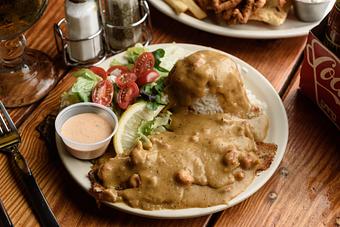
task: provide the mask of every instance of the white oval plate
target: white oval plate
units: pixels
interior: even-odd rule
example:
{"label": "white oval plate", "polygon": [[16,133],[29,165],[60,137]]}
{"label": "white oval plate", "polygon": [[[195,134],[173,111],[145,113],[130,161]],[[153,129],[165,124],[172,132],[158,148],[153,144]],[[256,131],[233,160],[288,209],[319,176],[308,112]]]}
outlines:
{"label": "white oval plate", "polygon": [[[174,210],[168,209],[151,211],[133,208],[123,203],[105,203],[108,205],[123,211],[137,215],[146,217],[159,218],[187,218],[201,216],[217,212],[237,204],[251,196],[265,184],[273,174],[278,167],[284,155],[288,138],[288,123],[285,110],[280,98],[275,90],[263,75],[247,63],[233,56],[212,48],[188,44],[158,44],[147,47],[151,51],[159,48],[167,48],[176,45],[184,49],[187,54],[204,49],[209,49],[218,51],[229,56],[241,67],[246,87],[251,90],[256,97],[267,104],[267,112],[270,122],[270,127],[266,141],[277,144],[278,148],[277,152],[271,165],[266,171],[261,172],[247,189],[229,202],[228,204],[215,206],[204,208],[198,208],[178,209]],[[88,176],[91,166],[91,162],[79,160],[73,157],[65,150],[60,138],[57,138],[57,146],[60,157],[67,170],[70,174],[81,187],[88,192],[91,186]],[[123,52],[108,59],[99,66],[108,68],[112,58],[123,59]]]}
{"label": "white oval plate", "polygon": [[[151,4],[161,12],[174,19],[189,26],[208,32],[219,35],[231,37],[254,39],[265,39],[286,38],[307,35],[309,31],[314,27],[319,24],[321,20],[316,22],[310,23],[301,21],[296,18],[293,11],[289,12],[289,14],[286,20],[282,25],[278,26],[271,26],[260,22],[256,22],[252,21],[246,24],[238,25],[221,25],[217,24],[210,19],[209,18],[202,20],[197,19],[191,16],[184,13],[177,15],[169,5],[162,0],[148,0]],[[331,10],[336,0],[331,0],[326,11],[325,12],[324,17]]]}

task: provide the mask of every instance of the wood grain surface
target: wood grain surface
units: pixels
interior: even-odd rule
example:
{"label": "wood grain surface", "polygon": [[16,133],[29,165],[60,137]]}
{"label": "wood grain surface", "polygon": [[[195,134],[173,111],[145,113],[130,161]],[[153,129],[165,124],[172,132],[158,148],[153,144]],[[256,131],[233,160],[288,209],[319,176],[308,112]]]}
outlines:
{"label": "wood grain surface", "polygon": [[[52,26],[64,16],[63,0],[50,0],[49,5],[43,17],[27,33],[29,47],[39,49],[50,55],[54,62],[62,79],[53,91],[41,102],[26,107],[11,109],[11,115],[17,125],[22,125],[19,129],[22,135],[22,142],[20,149],[28,161],[37,180],[59,222],[63,226],[201,226],[306,226],[310,223],[316,226],[335,223],[335,218],[339,216],[339,144],[336,131],[321,114],[316,111],[311,104],[296,93],[296,83],[291,86],[290,82],[295,74],[306,39],[306,37],[270,40],[248,40],[224,37],[211,34],[189,27],[171,19],[151,7],[153,30],[153,43],[165,43],[169,42],[190,43],[213,47],[234,55],[249,63],[262,73],[272,84],[277,91],[283,94],[288,86],[289,88],[285,102],[288,113],[290,128],[290,135],[287,153],[281,166],[285,168],[283,172],[288,171],[287,177],[279,170],[265,186],[251,198],[236,206],[221,213],[198,218],[179,220],[159,220],[142,218],[120,212],[105,206],[98,208],[94,200],[74,182],[63,166],[57,154],[55,149],[48,149],[35,128],[48,114],[58,110],[60,94],[69,88],[75,79],[66,74],[70,70],[64,66],[56,50],[53,34]],[[0,197],[3,201],[13,222],[17,226],[39,226],[36,219],[23,196],[22,185],[16,181],[16,175],[8,158],[0,152]],[[314,122],[321,121],[320,125]]]}
{"label": "wood grain surface", "polygon": [[311,101],[301,94],[298,88],[299,77],[295,77],[284,97],[284,104],[287,112],[289,123],[289,135],[288,144],[285,155],[278,169],[272,177],[261,190],[241,204],[224,211],[218,219],[215,226],[242,226],[246,227],[263,226],[297,226],[302,227],[335,226],[339,226],[340,212],[340,133],[336,128],[325,116]]}

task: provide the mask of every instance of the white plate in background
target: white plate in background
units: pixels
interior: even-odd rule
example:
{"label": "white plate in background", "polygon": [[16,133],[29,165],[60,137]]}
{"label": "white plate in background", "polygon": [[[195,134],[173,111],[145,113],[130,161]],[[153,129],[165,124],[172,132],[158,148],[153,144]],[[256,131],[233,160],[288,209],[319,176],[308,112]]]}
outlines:
{"label": "white plate in background", "polygon": [[[278,26],[274,26],[268,25],[264,23],[252,21],[246,24],[232,25],[221,25],[217,24],[212,20],[208,18],[201,20],[195,18],[191,16],[184,13],[177,15],[169,5],[163,0],[148,0],[153,6],[161,12],[170,17],[180,22],[192,27],[211,33],[224,36],[241,38],[258,39],[267,39],[286,38],[307,35],[309,31],[314,27],[319,24],[321,20],[316,22],[309,23],[298,20],[295,16],[293,10],[290,11],[286,20],[282,25]],[[326,11],[325,12],[324,17],[331,10],[336,0],[331,0]]]}

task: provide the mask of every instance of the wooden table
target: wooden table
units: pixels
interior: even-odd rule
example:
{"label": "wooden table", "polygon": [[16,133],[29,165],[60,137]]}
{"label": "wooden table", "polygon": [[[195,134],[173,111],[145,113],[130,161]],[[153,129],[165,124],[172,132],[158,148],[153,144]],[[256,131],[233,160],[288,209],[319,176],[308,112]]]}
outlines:
{"label": "wooden table", "polygon": [[[59,222],[63,226],[169,226],[334,226],[340,226],[340,133],[313,104],[298,92],[299,76],[299,68],[306,37],[270,40],[245,40],[214,35],[188,27],[167,17],[151,7],[153,28],[153,43],[165,43],[170,42],[199,44],[216,48],[241,58],[256,68],[267,78],[282,97],[288,116],[290,129],[288,146],[282,163],[271,179],[254,195],[238,205],[219,213],[197,218],[178,220],[164,220],[148,219],[126,214],[104,206],[97,208],[95,201],[73,181],[53,149],[48,149],[35,128],[47,115],[58,108],[60,94],[71,86],[74,79],[67,75],[69,69],[64,67],[55,47],[52,29],[52,25],[63,17],[63,0],[55,0],[50,2],[45,14],[34,27],[27,32],[29,46],[43,51],[51,56],[58,68],[61,81],[41,102],[25,107],[9,110],[22,135],[22,142],[20,149],[28,161],[37,181],[48,201]],[[0,196],[15,226],[38,226],[38,222],[23,195],[22,185],[17,181],[8,158],[0,153]]]}

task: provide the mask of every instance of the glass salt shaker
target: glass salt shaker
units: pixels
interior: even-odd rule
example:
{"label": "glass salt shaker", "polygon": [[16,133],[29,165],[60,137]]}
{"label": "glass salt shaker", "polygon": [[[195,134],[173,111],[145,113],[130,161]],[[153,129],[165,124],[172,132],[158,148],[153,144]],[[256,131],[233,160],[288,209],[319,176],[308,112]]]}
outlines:
{"label": "glass salt shaker", "polygon": [[84,63],[93,59],[97,58],[102,51],[103,47],[101,36],[96,36],[92,38],[90,37],[99,32],[101,28],[98,6],[96,0],[65,0],[65,16],[67,23],[68,39],[68,47],[67,49],[70,59],[77,62]]}

